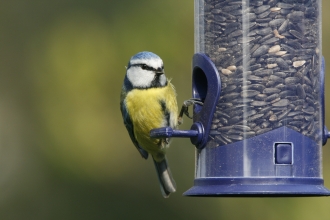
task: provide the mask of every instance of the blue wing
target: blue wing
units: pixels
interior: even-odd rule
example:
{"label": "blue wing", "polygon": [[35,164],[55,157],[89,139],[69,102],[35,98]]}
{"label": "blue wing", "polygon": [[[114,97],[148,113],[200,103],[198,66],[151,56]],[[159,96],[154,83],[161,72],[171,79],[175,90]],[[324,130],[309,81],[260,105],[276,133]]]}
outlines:
{"label": "blue wing", "polygon": [[120,103],[121,110],[125,126],[128,131],[130,137],[133,143],[143,158],[146,159],[148,158],[148,152],[141,148],[138,143],[136,139],[135,138],[134,133],[133,124],[131,120],[124,101],[123,99]]}

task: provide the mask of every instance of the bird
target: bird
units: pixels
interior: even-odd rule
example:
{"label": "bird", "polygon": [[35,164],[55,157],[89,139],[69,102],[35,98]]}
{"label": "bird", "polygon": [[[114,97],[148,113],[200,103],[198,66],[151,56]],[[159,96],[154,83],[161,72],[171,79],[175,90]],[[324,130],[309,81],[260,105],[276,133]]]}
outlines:
{"label": "bird", "polygon": [[163,127],[170,127],[174,129],[183,121],[178,119],[178,109],[176,97],[176,92],[174,87],[170,80],[166,78],[162,59],[154,53],[146,51],[138,53],[131,57],[126,68],[126,72],[122,88],[120,102],[120,107],[124,123],[132,142],[143,158],[147,160],[149,153],[154,163],[160,185],[161,192],[164,198],[168,198],[170,194],[176,191],[176,183],[173,177],[167,161],[166,152],[170,143],[170,139],[166,138],[151,138],[149,134],[150,130]]}

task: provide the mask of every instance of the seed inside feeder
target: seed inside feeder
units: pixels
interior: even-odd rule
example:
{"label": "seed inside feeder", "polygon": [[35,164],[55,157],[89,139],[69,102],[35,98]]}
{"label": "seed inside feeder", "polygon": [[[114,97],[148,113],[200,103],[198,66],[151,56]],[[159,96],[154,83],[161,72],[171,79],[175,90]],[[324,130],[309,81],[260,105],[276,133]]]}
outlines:
{"label": "seed inside feeder", "polygon": [[[284,126],[297,131],[316,141],[321,141],[320,103],[320,90],[318,86],[320,82],[320,34],[318,28],[320,22],[319,9],[319,4],[317,0],[292,1],[269,0],[265,1],[196,0],[200,16],[197,20],[197,30],[196,52],[206,53],[214,63],[219,72],[222,83],[222,90],[213,121],[212,128],[221,134],[214,135],[214,140],[218,140],[222,145],[239,141],[243,138],[250,138],[278,128]],[[244,135],[238,132],[237,128],[245,128]]]}

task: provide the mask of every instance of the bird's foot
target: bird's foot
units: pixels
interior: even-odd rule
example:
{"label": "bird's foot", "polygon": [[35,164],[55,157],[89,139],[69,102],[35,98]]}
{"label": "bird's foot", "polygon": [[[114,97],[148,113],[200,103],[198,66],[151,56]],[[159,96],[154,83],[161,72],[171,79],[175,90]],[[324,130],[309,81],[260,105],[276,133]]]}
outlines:
{"label": "bird's foot", "polygon": [[203,105],[203,103],[201,99],[192,98],[188,100],[186,100],[184,101],[178,118],[178,123],[179,125],[183,123],[183,114],[185,114],[188,118],[192,119],[192,118],[189,114],[189,110],[188,112],[189,106],[190,106],[194,104]]}

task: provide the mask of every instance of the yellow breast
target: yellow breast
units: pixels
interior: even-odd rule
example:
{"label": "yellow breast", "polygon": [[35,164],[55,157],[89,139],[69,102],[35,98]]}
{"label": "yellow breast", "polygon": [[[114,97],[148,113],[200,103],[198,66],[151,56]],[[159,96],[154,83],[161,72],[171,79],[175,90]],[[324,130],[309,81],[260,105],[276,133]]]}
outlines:
{"label": "yellow breast", "polygon": [[169,82],[166,87],[159,88],[141,89],[134,89],[128,93],[125,100],[126,104],[131,120],[133,124],[134,132],[135,137],[140,146],[153,155],[164,153],[165,149],[162,149],[160,145],[160,140],[156,139],[152,139],[148,136],[151,129],[158,128],[166,126],[166,120],[161,102],[165,103],[167,109],[169,113],[169,118],[170,126],[174,128],[177,126],[177,111],[178,113],[175,90]]}

